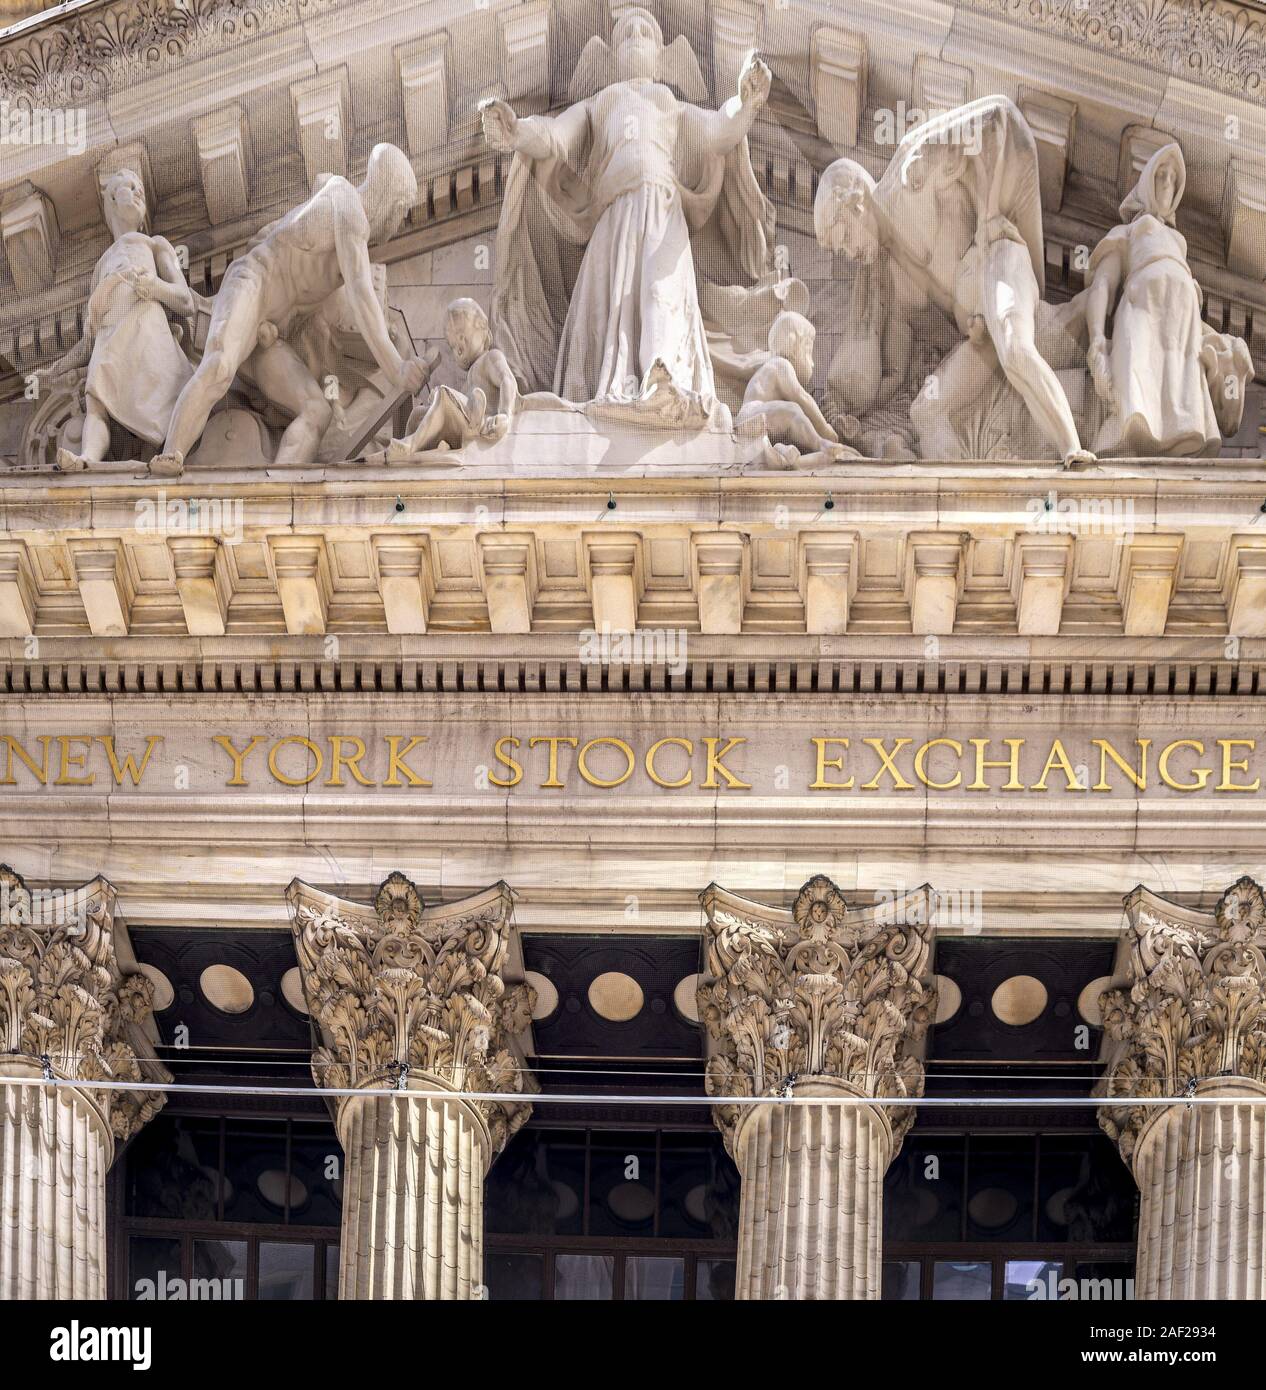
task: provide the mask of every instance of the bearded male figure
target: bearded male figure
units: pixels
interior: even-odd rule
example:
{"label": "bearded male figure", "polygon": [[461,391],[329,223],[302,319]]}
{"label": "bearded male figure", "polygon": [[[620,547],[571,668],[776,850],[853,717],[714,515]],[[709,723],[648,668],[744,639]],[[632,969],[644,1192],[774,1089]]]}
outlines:
{"label": "bearded male figure", "polygon": [[[498,271],[492,313],[495,341],[530,391],[551,391],[573,402],[635,399],[665,373],[677,390],[710,403],[716,390],[709,334],[724,340],[720,320],[750,318],[745,290],[708,284],[699,277],[692,239],[710,236],[709,260],[739,281],[758,282],[772,270],[773,209],[760,191],[747,155],[746,136],[770,89],[771,73],[754,54],[743,69],[737,95],[715,111],[678,99],[666,84],[671,80],[689,99],[704,95],[703,77],[684,37],[665,48],[658,24],[646,10],[630,7],[615,23],[611,47],[594,37],[583,52],[570,92],[582,98],[559,116],[518,118],[504,101],[489,101],[482,107],[485,136],[494,148],[516,152],[498,232]],[[769,296],[759,333],[761,345],[773,313],[784,306]],[[555,310],[566,297],[568,309],[560,328]],[[767,283],[750,293],[768,294]]]}

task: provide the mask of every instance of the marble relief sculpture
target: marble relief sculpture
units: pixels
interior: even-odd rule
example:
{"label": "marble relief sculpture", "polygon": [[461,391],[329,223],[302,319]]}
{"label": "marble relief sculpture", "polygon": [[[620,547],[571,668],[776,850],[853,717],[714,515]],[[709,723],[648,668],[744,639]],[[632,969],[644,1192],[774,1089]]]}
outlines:
{"label": "marble relief sculpture", "polygon": [[[1201,293],[1187,264],[1186,241],[1173,224],[1187,182],[1185,164],[1179,146],[1169,143],[1152,156],[1119,209],[1123,222],[1100,241],[1091,256],[1086,311],[1089,339],[1087,359],[1097,393],[1112,409],[1095,442],[1095,451],[1106,455],[1145,456],[1217,455],[1223,434],[1235,434],[1242,418],[1245,384],[1253,368],[1245,341],[1217,332],[1201,320]],[[1109,313],[1113,320],[1111,342],[1105,336]]]}
{"label": "marble relief sculpture", "polygon": [[77,423],[77,447],[69,447],[76,431],[68,430],[57,453],[57,465],[67,471],[104,461],[110,445],[112,420],[151,446],[162,444],[175,402],[194,372],[186,349],[192,334],[191,320],[201,301],[188,287],[174,249],[165,238],[146,234],[147,208],[142,180],[127,168],[110,176],[102,191],[104,215],[113,240],[96,265],[91,283],[82,336],[77,345],[40,375],[46,383],[77,382],[83,369],[83,416]]}
{"label": "marble relief sculpture", "polygon": [[[519,387],[503,352],[492,345],[491,325],[482,307],[474,300],[463,296],[448,305],[445,323],[446,342],[459,366],[466,370],[465,393],[443,384],[435,390],[425,408],[416,408],[407,425],[407,438],[392,441],[382,458],[386,462],[396,462],[422,455],[457,450],[477,440],[493,443],[505,437],[518,404]],[[429,376],[436,359],[426,363]]]}
{"label": "marble relief sculpture", "polygon": [[[706,91],[696,58],[683,36],[665,47],[658,24],[646,10],[630,7],[616,21],[610,46],[595,36],[585,48],[570,89],[574,104],[558,116],[518,118],[506,102],[491,99],[482,106],[484,133],[494,149],[515,152],[500,219],[493,317],[496,341],[531,391],[549,391],[571,402],[639,400],[668,386],[707,414],[717,394],[710,336],[725,337],[717,320],[738,315],[758,299],[738,288],[709,285],[699,273],[695,244],[704,239],[759,294],[770,267],[772,209],[758,187],[747,150],[747,135],[770,90],[771,71],[753,54],[741,72],[738,94],[715,111],[694,104]],[[688,97],[678,100],[669,81]]]}
{"label": "marble relief sculpture", "polygon": [[[81,343],[39,376],[51,386],[27,423],[21,454],[28,467],[98,465],[125,430],[152,474],[178,476],[192,454],[197,466],[411,465],[498,471],[704,469],[847,468],[856,458],[939,462],[1209,456],[1240,429],[1252,366],[1246,342],[1201,322],[1201,299],[1176,222],[1186,171],[1176,143],[1154,154],[1090,259],[1087,289],[1060,303],[1047,303],[1037,144],[1022,113],[1006,95],[989,96],[932,117],[904,136],[878,180],[856,159],[837,159],[820,174],[812,215],[817,242],[836,256],[833,279],[847,281],[844,313],[815,305],[775,238],[774,210],[754,172],[748,138],[771,90],[771,69],[753,52],[742,65],[735,94],[713,109],[698,60],[684,36],[667,45],[653,15],[635,5],[621,11],[608,41],[587,41],[560,113],[519,117],[505,100],[487,99],[478,108],[488,145],[511,156],[502,192],[490,310],[464,295],[448,305],[443,334],[465,381],[431,386],[439,346],[416,353],[369,248],[393,239],[419,195],[412,163],[395,145],[376,145],[359,188],[341,176],[317,175],[308,199],[257,233],[208,302],[190,291],[170,243],[145,231],[145,191],[135,173],[114,174],[103,194],[112,242],[95,269]],[[834,345],[823,388],[814,385],[814,343],[825,332]]]}
{"label": "marble relief sculpture", "polygon": [[310,369],[287,338],[300,323],[340,291],[379,367],[401,391],[417,391],[424,381],[424,367],[415,359],[404,360],[393,341],[374,287],[368,248],[393,236],[417,198],[417,181],[407,157],[393,145],[381,144],[372,150],[364,183],[357,187],[338,175],[323,179],[307,201],[260,231],[246,252],[230,264],[214,302],[202,360],[175,404],[162,453],[151,461],[151,472],[179,475],[187,452],[196,444],[212,410],[229,390],[239,372],[291,419],[277,449],[276,464],[303,464],[314,459],[334,409]]}
{"label": "marble relief sculpture", "polygon": [[934,304],[956,325],[960,338],[911,405],[910,414],[922,458],[943,459],[961,456],[956,421],[980,403],[1000,372],[1019,395],[1043,437],[1065,462],[1088,461],[1064,388],[1036,344],[1038,309],[1044,286],[1044,256],[1036,145],[1022,114],[1007,97],[997,96],[975,101],[923,123],[905,137],[878,183],[856,162],[841,159],[826,172],[819,189],[816,221],[823,244],[869,264],[883,254],[902,279],[889,307],[895,324],[881,328],[872,283],[870,300],[860,306],[873,323],[860,405],[882,404],[881,388],[893,391],[913,348],[915,314]]}
{"label": "marble relief sculpture", "polygon": [[[770,329],[768,358],[752,373],[735,423],[738,434],[750,433],[769,442],[768,463],[777,467],[860,456],[856,450],[840,442],[840,434],[826,419],[809,388],[813,372],[814,325],[803,315],[789,310],[779,314]],[[856,432],[857,419],[845,416],[839,423],[846,432]]]}

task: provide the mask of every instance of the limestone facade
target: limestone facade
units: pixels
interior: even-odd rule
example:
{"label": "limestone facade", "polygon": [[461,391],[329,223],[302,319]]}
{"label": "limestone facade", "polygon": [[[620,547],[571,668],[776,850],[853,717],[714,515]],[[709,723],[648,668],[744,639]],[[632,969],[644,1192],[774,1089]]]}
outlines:
{"label": "limestone facade", "polygon": [[[0,31],[0,859],[13,866],[0,919],[2,1065],[0,1295],[105,1296],[104,1191],[115,1150],[157,1113],[162,1093],[76,1087],[100,1078],[161,1083],[177,1065],[122,927],[289,933],[346,1171],[338,1277],[341,1297],[482,1297],[485,1180],[517,1129],[541,1123],[522,938],[646,937],[700,944],[697,1024],[716,1121],[742,1178],[735,1292],[743,1298],[876,1298],[882,1285],[884,1184],[926,1091],[942,942],[1121,941],[1108,993],[1094,1107],[1139,1188],[1138,1296],[1262,1297],[1262,1092],[1257,1045],[1265,755],[1256,718],[1266,680],[1266,471],[1261,434],[1266,332],[1266,20],[1235,0],[1115,5],[976,0],[590,5],[561,0],[282,0],[180,5],[91,0]],[[74,902],[85,938],[44,922],[41,893]]]}

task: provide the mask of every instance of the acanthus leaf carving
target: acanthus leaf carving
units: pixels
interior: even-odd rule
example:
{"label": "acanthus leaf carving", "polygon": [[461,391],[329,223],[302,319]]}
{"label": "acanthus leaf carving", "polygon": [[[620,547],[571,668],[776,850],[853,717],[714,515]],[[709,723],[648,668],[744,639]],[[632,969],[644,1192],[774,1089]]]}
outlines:
{"label": "acanthus leaf carving", "polygon": [[1226,890],[1207,922],[1140,904],[1126,928],[1129,949],[1113,983],[1101,996],[1101,1010],[1106,1036],[1106,1069],[1096,1093],[1104,1099],[1099,1111],[1100,1126],[1118,1143],[1123,1159],[1130,1163],[1142,1130],[1156,1113],[1156,1107],[1129,1103],[1134,1098],[1182,1097],[1200,1082],[1217,1077],[1239,1077],[1266,1084],[1266,893],[1247,875]]}
{"label": "acanthus leaf carving", "polygon": [[[113,891],[101,879],[74,895],[58,896],[48,904],[36,903],[22,878],[6,865],[0,865],[0,1053],[44,1064],[54,1077],[71,1081],[171,1081],[170,1073],[157,1060],[144,1027],[153,1010],[153,982],[138,970],[124,975],[115,953]],[[125,1142],[166,1103],[163,1091],[95,1090],[94,1105],[106,1116],[114,1137]]]}
{"label": "acanthus leaf carving", "polygon": [[[705,1083],[709,1095],[742,1097],[776,1095],[801,1078],[830,1077],[848,1082],[860,1094],[875,1097],[916,1097],[922,1093],[925,1075],[917,1046],[935,1015],[935,984],[931,973],[932,917],[918,901],[888,916],[850,912],[835,883],[819,874],[800,889],[788,923],[772,911],[765,917],[714,889],[706,893],[706,970],[699,987],[700,1016],[712,1042]],[[718,1104],[713,1110],[728,1143],[732,1143],[743,1106]],[[887,1115],[898,1143],[914,1120],[913,1108],[893,1107]]]}
{"label": "acanthus leaf carving", "polygon": [[506,1102],[472,1101],[489,1128],[495,1154],[530,1115],[530,1104],[511,1099],[535,1089],[515,1045],[528,1028],[536,996],[529,985],[504,980],[513,929],[508,888],[477,895],[441,912],[427,912],[415,886],[401,873],[392,873],[377,890],[372,913],[295,883],[290,894],[297,953],[311,1015],[321,1029],[322,1045],[313,1053],[313,1074],[319,1086],[335,1089],[387,1089],[400,1085],[402,1078],[435,1079],[445,1088],[481,1093],[506,1092]]}

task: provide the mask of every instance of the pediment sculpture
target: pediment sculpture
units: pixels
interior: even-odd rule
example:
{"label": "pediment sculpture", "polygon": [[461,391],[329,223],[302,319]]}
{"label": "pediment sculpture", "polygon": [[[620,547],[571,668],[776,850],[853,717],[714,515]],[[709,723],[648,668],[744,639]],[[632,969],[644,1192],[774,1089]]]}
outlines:
{"label": "pediment sculpture", "polygon": [[[206,303],[189,289],[172,244],[147,232],[148,212],[142,180],[133,170],[123,169],[110,176],[103,189],[104,215],[113,240],[94,268],[80,342],[39,375],[49,390],[40,413],[69,425],[56,444],[58,467],[68,472],[102,462],[111,446],[112,423],[152,446],[162,445],[175,403],[194,372],[189,353],[195,312]],[[136,363],[145,362],[144,376],[137,376]],[[81,395],[81,410],[70,409]]]}
{"label": "pediment sculpture", "polygon": [[[828,393],[837,408],[859,416],[863,446],[874,455],[938,460],[1059,457],[1067,464],[1092,462],[1095,457],[1172,457],[1218,453],[1222,438],[1238,431],[1252,365],[1246,343],[1200,322],[1200,292],[1186,260],[1186,242],[1172,224],[1186,179],[1180,149],[1170,144],[1154,155],[1120,208],[1122,220],[1091,255],[1087,288],[1061,305],[1044,301],[1044,247],[1036,146],[1021,111],[1006,97],[993,95],[929,120],[907,134],[878,182],[855,160],[839,159],[824,171],[815,200],[815,230],[820,244],[857,264],[849,322],[828,374]],[[945,343],[949,349],[923,374],[913,355],[918,342]]]}
{"label": "pediment sculpture", "polygon": [[[462,384],[435,380],[442,350],[411,342],[369,249],[394,237],[419,195],[410,159],[389,143],[374,147],[363,184],[320,174],[305,202],[262,229],[228,268],[213,300],[192,292],[169,242],[146,231],[145,191],[135,173],[115,174],[103,195],[112,241],[94,271],[81,343],[40,375],[45,390],[26,429],[23,463],[71,469],[134,456],[154,474],[177,475],[185,467],[351,465],[515,471],[847,469],[856,460],[1059,460],[1080,467],[1100,458],[1213,457],[1240,428],[1252,364],[1245,341],[1201,321],[1202,299],[1176,219],[1187,177],[1175,142],[1154,153],[1089,259],[1085,289],[1058,304],[1045,299],[1045,250],[1036,140],[1017,105],[997,94],[933,116],[905,135],[878,179],[859,161],[841,157],[822,171],[813,208],[814,233],[848,292],[842,323],[816,307],[775,239],[775,213],[754,172],[748,136],[772,89],[769,66],[750,54],[732,95],[713,108],[697,57],[683,36],[668,44],[650,12],[631,6],[582,52],[561,112],[521,116],[498,97],[479,106],[486,143],[507,157],[490,308],[461,295],[448,306],[443,337]],[[822,384],[814,376],[817,333],[835,344]]]}
{"label": "pediment sculpture", "polygon": [[[369,247],[392,238],[417,198],[417,180],[407,157],[393,145],[379,144],[370,155],[365,181],[357,187],[341,176],[320,175],[309,199],[262,229],[228,268],[213,301],[191,294],[167,241],[141,233],[145,202],[138,176],[125,171],[106,186],[106,211],[114,241],[97,266],[81,344],[49,369],[47,378],[65,392],[65,378],[88,357],[82,420],[42,403],[22,455],[28,463],[53,446],[61,468],[101,462],[110,441],[110,420],[146,449],[149,473],[177,477],[196,448],[204,463],[306,466],[325,456],[354,453],[392,411],[422,386],[428,369],[387,319],[384,278],[370,263]],[[168,315],[179,321],[201,320],[174,334]],[[243,448],[242,420],[255,449]]]}

